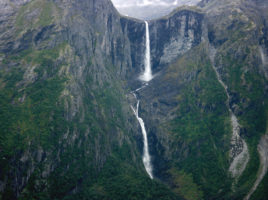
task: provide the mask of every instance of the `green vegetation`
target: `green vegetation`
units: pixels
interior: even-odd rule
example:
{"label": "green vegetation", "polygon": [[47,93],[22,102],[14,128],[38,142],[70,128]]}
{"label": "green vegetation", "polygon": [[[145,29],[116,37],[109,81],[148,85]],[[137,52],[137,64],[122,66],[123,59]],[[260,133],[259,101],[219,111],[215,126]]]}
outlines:
{"label": "green vegetation", "polygon": [[[64,120],[61,116],[62,108],[59,104],[59,99],[58,98],[63,88],[63,83],[67,80],[63,77],[51,76],[46,79],[42,79],[40,74],[38,74],[36,82],[32,83],[26,83],[23,77],[25,72],[25,68],[21,66],[27,63],[38,64],[36,68],[38,70],[45,67],[47,70],[53,68],[53,64],[47,65],[46,59],[51,53],[47,51],[35,51],[33,54],[31,51],[27,51],[27,53],[23,52],[19,55],[8,58],[10,62],[20,62],[19,67],[13,67],[10,71],[2,70],[1,75],[4,87],[0,88],[0,94],[1,100],[0,104],[1,136],[0,140],[1,152],[1,158],[7,159],[13,156],[16,152],[25,150],[27,148],[28,144],[38,139],[38,141],[44,145],[53,145],[52,141],[56,141],[57,137],[57,132],[64,129]],[[32,59],[27,56],[32,55],[38,54],[38,59]],[[54,49],[52,52],[56,53]],[[57,54],[53,56],[57,57]]]}
{"label": "green vegetation", "polygon": [[[174,177],[175,180],[181,180],[180,193],[189,199],[194,198],[188,194],[187,186],[192,185],[196,192],[192,193],[200,197],[204,194],[204,199],[219,198],[230,192],[231,180],[228,176],[229,157],[228,156],[231,130],[229,113],[226,104],[226,96],[224,90],[218,81],[215,73],[211,65],[203,45],[200,45],[186,54],[170,67],[165,80],[178,81],[171,84],[180,84],[180,90],[176,98],[178,102],[177,113],[177,117],[168,124],[170,134],[172,143],[171,146],[175,150],[177,145],[185,147],[180,153],[174,152],[173,158],[174,166],[178,171],[182,171],[186,174],[193,174],[191,175],[184,175],[178,174],[178,178]],[[184,79],[189,73],[193,74],[191,80]],[[198,189],[193,185],[200,185]]]}
{"label": "green vegetation", "polygon": [[169,200],[174,199],[178,200],[182,198],[175,195],[165,186],[156,181],[152,181],[149,177],[144,176],[144,174],[137,172],[134,168],[127,164],[123,164],[117,161],[113,157],[107,161],[107,162],[100,174],[98,181],[90,187],[84,191],[90,199],[116,199],[120,200],[129,199],[137,200],[142,199],[150,200],[158,199]]}
{"label": "green vegetation", "polygon": [[[38,50],[33,48],[10,55],[4,61],[4,67],[1,72],[0,105],[0,124],[1,128],[0,147],[0,155],[1,159],[0,166],[3,172],[1,177],[2,181],[10,169],[15,170],[20,166],[32,167],[28,162],[32,160],[33,170],[27,184],[23,189],[19,199],[23,200],[74,199],[154,199],[158,198],[170,200],[181,199],[159,181],[152,181],[146,174],[140,155],[137,151],[135,141],[132,137],[134,133],[129,128],[125,121],[126,117],[124,109],[126,108],[122,87],[122,83],[111,75],[111,82],[95,80],[90,72],[84,80],[78,80],[78,85],[83,83],[79,81],[85,81],[80,89],[78,98],[71,90],[75,83],[73,75],[69,72],[62,73],[63,67],[72,65],[69,60],[62,58],[65,48],[71,48],[68,44],[64,43],[51,49]],[[2,200],[16,199],[12,186],[12,181],[10,180],[5,190],[1,195]],[[115,73],[112,66],[106,65],[111,74]],[[21,152],[29,152],[24,156],[26,161],[21,161],[22,156]],[[10,63],[16,63],[15,67],[9,70]],[[39,162],[35,156],[41,150]],[[92,60],[86,67],[92,69]],[[16,163],[11,163],[12,159],[16,159]],[[23,169],[22,173],[27,173]],[[76,105],[78,110],[74,109]]]}
{"label": "green vegetation", "polygon": [[[264,77],[253,65],[256,61],[252,60],[256,52],[257,47],[245,42],[242,45],[240,40],[231,39],[219,49],[216,59],[216,65],[223,65],[223,71],[221,74],[231,96],[231,105],[238,105],[235,111],[242,126],[241,134],[246,140],[249,147],[250,159],[246,169],[234,186],[233,193],[230,188],[232,180],[228,175],[229,159],[228,155],[231,130],[229,113],[226,106],[226,97],[222,86],[218,83],[215,73],[210,65],[210,62],[202,46],[193,49],[185,55],[180,58],[177,62],[169,67],[168,72],[165,77],[165,81],[170,81],[172,85],[179,84],[181,88],[176,98],[178,102],[177,113],[177,117],[168,124],[163,125],[160,127],[168,127],[168,131],[172,139],[172,148],[176,149],[178,144],[184,147],[179,154],[174,152],[174,160],[176,170],[183,171],[187,174],[192,174],[194,184],[200,185],[205,199],[215,198],[228,199],[241,199],[246,195],[252,186],[256,179],[259,166],[259,159],[257,150],[257,146],[261,135],[265,133],[267,126],[267,114],[268,108],[264,88],[266,81]],[[194,74],[189,82],[184,77],[190,73]],[[232,52],[241,50],[239,57]],[[233,34],[232,37],[242,37],[238,34]],[[184,195],[188,193],[184,190]]]}
{"label": "green vegetation", "polygon": [[194,183],[193,178],[191,174],[187,174],[183,171],[178,171],[174,168],[170,170],[170,171],[172,178],[172,184],[175,185],[173,191],[177,194],[181,195],[182,196],[187,200],[195,200],[197,199],[202,200],[203,198],[203,193],[204,192],[200,191],[200,187]]}
{"label": "green vegetation", "polygon": [[256,191],[255,191],[251,197],[251,200],[266,200],[268,195],[268,190],[267,192],[268,184],[268,174],[266,174],[259,186]]}
{"label": "green vegetation", "polygon": [[52,24],[57,17],[59,15],[54,11],[60,12],[60,10],[56,7],[52,1],[44,0],[37,0],[29,3],[21,7],[16,18],[16,22],[15,25],[19,32],[24,31],[25,33],[25,31],[40,27],[44,27]]}
{"label": "green vegetation", "polygon": [[[167,140],[169,146],[163,156],[168,162],[162,176],[163,180],[151,180],[146,174],[136,142],[137,131],[131,120],[130,109],[123,89],[126,83],[118,79],[118,71],[101,53],[100,44],[104,35],[113,40],[111,44],[113,49],[114,58],[121,57],[121,52],[116,50],[116,45],[129,49],[128,40],[117,40],[121,31],[112,30],[116,37],[110,37],[110,32],[101,27],[95,31],[95,24],[83,24],[86,20],[85,16],[89,16],[78,9],[74,13],[64,10],[67,24],[61,26],[59,22],[62,13],[53,0],[34,0],[21,7],[14,19],[16,32],[13,37],[20,48],[15,50],[11,48],[0,54],[0,182],[6,182],[5,190],[0,195],[1,200],[15,200],[14,182],[21,184],[19,200],[71,200],[84,199],[123,200],[127,199],[136,200],[174,199],[199,200],[225,199],[240,200],[247,194],[256,179],[259,163],[257,145],[261,136],[267,130],[268,102],[266,87],[267,81],[258,67],[258,62],[256,54],[258,50],[256,32],[252,31],[255,24],[238,10],[234,12],[227,10],[225,18],[220,15],[221,10],[217,10],[218,16],[212,19],[208,19],[210,35],[218,50],[215,60],[222,77],[228,88],[231,98],[231,105],[242,126],[241,134],[249,146],[250,160],[245,171],[235,184],[228,171],[230,163],[229,157],[231,129],[229,113],[226,104],[227,97],[223,88],[218,81],[209,59],[206,45],[202,44],[193,48],[165,69],[159,75],[162,82],[177,92],[172,100],[176,101],[171,117],[158,127],[168,134],[159,139]],[[251,199],[267,199],[267,174]],[[62,33],[73,39],[70,43],[91,40],[85,45],[93,45],[84,49],[72,46],[67,41],[60,44]],[[69,26],[77,22],[91,27],[82,30],[82,35],[76,34]],[[182,7],[172,13],[169,17],[180,10],[186,12],[191,10],[198,15],[205,14],[200,9],[191,7]],[[44,31],[51,30],[53,34],[41,41]],[[107,23],[118,23],[111,14]],[[108,53],[108,38],[102,45]],[[162,149],[156,147],[156,152],[162,154]],[[194,17],[190,16],[190,23],[194,23]]]}
{"label": "green vegetation", "polygon": [[[239,106],[238,114],[237,116],[242,127],[243,128],[241,134],[245,138],[248,145],[249,146],[250,160],[245,171],[239,179],[237,183],[233,199],[240,199],[245,196],[253,185],[256,179],[259,166],[259,157],[257,147],[261,136],[266,132],[267,122],[268,103],[264,85],[267,84],[264,76],[255,66],[256,61],[253,59],[258,47],[248,42],[242,41],[237,39],[226,43],[220,50],[218,59],[222,62],[224,70],[223,76],[233,97],[233,103]],[[232,53],[239,50],[243,49],[238,57]],[[234,38],[242,38],[238,35],[233,35]]]}

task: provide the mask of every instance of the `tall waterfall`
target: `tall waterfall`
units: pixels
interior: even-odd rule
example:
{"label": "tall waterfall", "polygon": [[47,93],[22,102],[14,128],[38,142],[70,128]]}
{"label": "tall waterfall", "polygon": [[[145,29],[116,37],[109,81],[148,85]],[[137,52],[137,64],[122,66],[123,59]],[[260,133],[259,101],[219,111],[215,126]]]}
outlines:
{"label": "tall waterfall", "polygon": [[134,96],[137,101],[136,109],[132,108],[134,107],[132,105],[131,107],[140,125],[142,131],[143,137],[143,144],[144,142],[143,151],[143,161],[146,171],[152,180],[153,178],[152,167],[151,162],[148,143],[147,134],[144,122],[142,118],[138,116],[139,106],[139,102],[140,102],[137,98],[136,94],[135,93],[144,88],[147,86],[148,86],[148,82],[153,78],[151,67],[150,48],[150,43],[149,26],[147,21],[145,21],[146,29],[146,47],[145,51],[144,64],[145,68],[144,73],[138,78],[142,81],[145,82],[142,87],[139,88],[132,92],[131,92]]}
{"label": "tall waterfall", "polygon": [[144,142],[143,151],[143,162],[146,170],[151,179],[153,179],[152,168],[150,156],[149,151],[148,144],[147,133],[145,127],[145,125],[143,119],[139,117],[138,113],[139,109],[139,101],[138,99],[136,110],[131,106],[132,109],[140,125],[142,131],[143,137],[143,144]]}
{"label": "tall waterfall", "polygon": [[150,41],[149,26],[147,21],[145,21],[146,29],[146,45],[145,56],[144,61],[145,69],[144,73],[140,76],[140,80],[147,82],[148,82],[153,78],[152,74],[151,65],[150,46]]}

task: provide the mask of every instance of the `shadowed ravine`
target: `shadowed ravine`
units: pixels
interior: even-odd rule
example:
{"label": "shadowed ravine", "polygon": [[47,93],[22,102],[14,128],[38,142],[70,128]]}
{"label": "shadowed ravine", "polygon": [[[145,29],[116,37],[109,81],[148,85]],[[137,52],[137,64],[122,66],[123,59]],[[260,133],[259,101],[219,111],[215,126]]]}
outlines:
{"label": "shadowed ravine", "polygon": [[[27,199],[60,200],[78,200],[83,199],[108,200],[126,200],[130,199],[151,200],[267,200],[268,192],[268,38],[268,0],[203,0],[195,6],[180,6],[161,18],[147,18],[127,17],[118,12],[110,0],[0,0],[0,186],[0,200],[23,200]],[[176,2],[173,0],[136,0],[136,2],[157,2]],[[134,0],[119,0],[121,5]],[[180,0],[180,2],[192,2],[198,0]]]}
{"label": "shadowed ravine", "polygon": [[232,161],[229,170],[234,178],[237,178],[241,175],[245,169],[249,160],[249,155],[248,148],[246,143],[240,136],[240,130],[241,126],[238,122],[237,118],[234,113],[230,107],[230,96],[229,94],[227,85],[223,82],[220,75],[215,66],[214,61],[216,53],[217,50],[214,47],[210,47],[210,57],[212,64],[212,66],[216,74],[218,80],[224,89],[227,96],[227,100],[226,104],[228,108],[230,115],[231,119],[232,131],[231,144],[230,157]]}

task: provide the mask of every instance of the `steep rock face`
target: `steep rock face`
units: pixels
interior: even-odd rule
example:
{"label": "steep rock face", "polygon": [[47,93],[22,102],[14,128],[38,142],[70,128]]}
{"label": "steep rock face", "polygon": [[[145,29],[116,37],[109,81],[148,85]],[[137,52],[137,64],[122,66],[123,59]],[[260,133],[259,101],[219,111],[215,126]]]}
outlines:
{"label": "steep rock face", "polygon": [[[93,48],[88,52],[93,52],[94,54],[106,57],[112,65],[116,67],[116,73],[123,79],[138,71],[136,68],[141,67],[135,63],[138,57],[133,57],[134,51],[137,55],[141,56],[143,52],[143,45],[144,35],[141,33],[146,30],[141,20],[128,20],[120,17],[110,1],[103,2],[101,1],[78,1],[71,4],[67,3],[66,6],[70,6],[68,13],[64,20],[69,20],[69,27],[74,26],[71,30],[76,32],[69,34],[68,32],[68,37],[75,35],[79,35],[79,38],[68,38],[68,41],[74,39],[73,44],[79,46],[81,55],[86,55],[85,48]],[[121,24],[125,19],[132,28],[132,34],[137,34],[135,40],[135,44],[127,29],[131,29],[126,25]],[[74,16],[79,17],[86,19],[80,22],[70,18]],[[58,1],[58,6],[67,9],[62,6],[66,5],[62,1]],[[88,23],[89,27],[84,27],[84,23]],[[102,63],[104,59],[95,59]],[[136,44],[136,49],[132,46]],[[78,13],[82,10],[82,14]],[[99,64],[104,66],[104,63]],[[85,35],[89,33],[92,35]]]}
{"label": "steep rock face", "polygon": [[[142,73],[144,69],[144,62],[145,42],[145,23],[140,21],[135,20],[135,19],[121,17],[120,21],[123,33],[128,39],[130,45],[130,49],[129,53],[125,52],[122,56],[126,56],[126,54],[131,57],[131,62],[133,63],[124,63],[127,65],[123,66],[127,68],[127,70],[131,70],[132,68],[132,73],[128,73],[126,77],[130,83],[132,79],[136,80],[137,75]],[[132,65],[133,67],[130,66]]]}
{"label": "steep rock face", "polygon": [[[264,11],[266,6],[258,1],[204,0],[201,4],[202,10],[194,8],[181,8],[165,18],[150,22],[151,48],[153,71],[159,72],[149,84],[137,93],[140,100],[140,116],[144,119],[147,130],[155,177],[168,184],[172,191],[158,182],[149,180],[141,160],[142,141],[138,123],[128,104],[126,97],[129,88],[136,89],[140,82],[136,80],[143,69],[145,34],[145,23],[138,20],[120,17],[109,0],[34,0],[30,1],[18,0],[16,1],[1,1],[0,32],[0,118],[1,122],[0,153],[0,189],[2,199],[32,199],[36,197],[46,199],[127,199],[131,198],[146,199],[178,199],[182,196],[186,199],[242,199],[250,189],[255,180],[258,168],[257,143],[261,136],[267,129],[267,79],[264,75],[267,55],[267,19]],[[213,70],[209,50],[212,45],[217,51],[215,58],[215,66],[226,85],[231,98],[230,107],[237,116],[242,127],[240,135],[246,140],[249,146],[251,159],[244,173],[235,181],[228,176],[231,127],[226,94]],[[261,188],[256,195],[263,197],[264,193]]]}
{"label": "steep rock face", "polygon": [[[140,72],[139,56],[143,53],[144,49],[143,45],[145,28],[144,23],[137,20],[124,19],[117,13],[110,1],[106,0],[90,0],[60,1],[38,0],[22,1],[5,1],[0,4],[1,21],[0,54],[1,109],[0,113],[1,125],[0,155],[1,159],[0,165],[1,173],[0,187],[2,199],[29,199],[37,197],[47,199],[62,199],[66,197],[73,199],[93,198],[102,199],[126,199],[127,191],[133,190],[137,198],[144,199],[157,196],[159,191],[165,198],[174,199],[178,198],[162,185],[151,181],[147,176],[141,160],[141,155],[136,143],[136,139],[139,134],[138,124],[126,100],[123,89],[126,85],[124,81],[133,77]],[[147,188],[143,186],[143,191],[135,192],[136,185],[143,185],[147,181]],[[140,34],[134,37],[135,31]]]}
{"label": "steep rock face", "polygon": [[[265,54],[266,32],[266,3],[261,7],[259,2],[249,1],[222,1],[212,0],[201,2],[202,11],[197,11],[193,7],[190,15],[195,17],[192,21],[197,42],[193,42],[195,37],[181,37],[179,26],[186,11],[179,11],[173,16],[181,16],[176,22],[173,30],[171,25],[168,30],[168,25],[173,15],[169,18],[165,18],[150,22],[152,62],[155,72],[159,72],[146,88],[139,92],[140,100],[140,115],[144,120],[148,130],[149,144],[151,151],[155,174],[163,181],[169,183],[173,190],[187,198],[191,199],[185,191],[176,187],[186,181],[194,189],[196,184],[202,187],[191,191],[196,195],[194,199],[198,198],[213,199],[243,199],[254,183],[258,168],[258,161],[257,142],[265,131],[267,127],[267,86]],[[224,89],[218,81],[210,59],[210,49],[212,45],[217,51],[215,58],[215,66],[223,81],[227,86],[227,91],[230,96],[229,106],[238,118],[241,128],[240,135],[247,143],[249,147],[250,160],[243,174],[234,181],[230,178],[228,170],[231,160],[229,156],[230,146],[231,123]],[[180,43],[170,42],[175,35],[180,35],[177,39]],[[159,35],[155,34],[167,29]],[[157,32],[155,27],[160,27]],[[186,47],[181,51],[180,47]]]}
{"label": "steep rock face", "polygon": [[[225,188],[224,194],[228,192],[227,184],[229,180],[227,174],[226,169],[228,165],[228,160],[225,155],[228,151],[228,127],[224,127],[224,124],[228,123],[228,110],[225,105],[226,97],[218,81],[210,64],[205,45],[201,45],[189,51],[165,70],[150,83],[149,86],[140,92],[141,100],[141,116],[144,118],[148,128],[148,135],[150,143],[150,149],[152,149],[152,158],[155,169],[155,174],[158,174],[160,179],[170,184],[172,188],[180,194],[189,195],[181,189],[176,188],[183,183],[192,187],[192,194],[196,195],[195,197],[200,199],[205,198],[209,198],[217,193],[218,188]],[[202,189],[195,186],[202,185]],[[211,173],[215,175],[212,178]],[[191,179],[191,173],[194,179]],[[226,182],[221,181],[224,178]]]}
{"label": "steep rock face", "polygon": [[150,21],[150,32],[151,46],[152,66],[153,70],[158,71],[164,66],[174,61],[178,56],[183,54],[200,43],[202,39],[204,29],[202,28],[203,24],[203,13],[197,11],[185,8],[180,8],[169,15],[167,17],[157,20]]}
{"label": "steep rock face", "polygon": [[[257,1],[239,1],[227,2],[232,9],[227,9],[222,11],[227,18],[225,19],[220,19],[219,10],[212,7],[212,16],[209,21],[210,25],[209,32],[215,33],[211,42],[213,46],[217,46],[216,63],[217,70],[221,75],[228,88],[228,91],[231,97],[230,107],[237,117],[242,128],[240,134],[247,142],[250,147],[250,161],[241,177],[239,177],[239,182],[237,186],[241,191],[248,191],[243,194],[236,194],[236,198],[241,199],[245,196],[253,185],[258,170],[259,162],[256,158],[258,154],[257,149],[257,142],[253,142],[254,140],[258,141],[261,139],[261,135],[265,133],[267,129],[267,100],[267,67],[262,58],[261,49],[264,48],[266,41],[264,34],[267,20],[267,8],[264,3],[261,7]],[[257,90],[258,93],[252,92]]]}

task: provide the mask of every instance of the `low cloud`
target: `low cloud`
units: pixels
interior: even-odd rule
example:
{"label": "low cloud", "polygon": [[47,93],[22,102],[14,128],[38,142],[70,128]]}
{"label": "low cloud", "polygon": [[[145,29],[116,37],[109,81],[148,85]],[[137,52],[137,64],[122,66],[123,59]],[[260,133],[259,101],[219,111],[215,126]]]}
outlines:
{"label": "low cloud", "polygon": [[143,19],[148,20],[146,19],[151,19],[160,17],[165,15],[169,13],[175,8],[179,6],[186,5],[196,5],[201,0],[112,0],[112,1],[114,5],[118,10],[121,14],[136,18]]}
{"label": "low cloud", "polygon": [[146,0],[112,0],[115,6],[119,8],[126,7],[137,7],[154,6],[174,6],[178,5],[178,2],[179,0]]}
{"label": "low cloud", "polygon": [[119,8],[136,7],[156,6],[161,6],[166,7],[184,5],[182,4],[189,5],[197,4],[195,3],[201,1],[199,0],[112,0],[115,6],[115,7]]}

